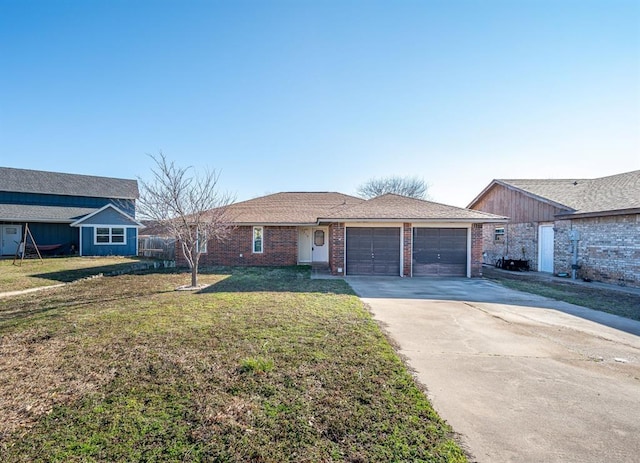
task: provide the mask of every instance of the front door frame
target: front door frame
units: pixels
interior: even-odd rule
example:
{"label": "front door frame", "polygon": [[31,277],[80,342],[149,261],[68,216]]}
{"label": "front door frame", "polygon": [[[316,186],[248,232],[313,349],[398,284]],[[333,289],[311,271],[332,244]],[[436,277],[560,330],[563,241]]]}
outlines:
{"label": "front door frame", "polygon": [[[19,244],[22,240],[22,225],[18,224],[8,224],[4,223],[0,225],[0,255],[15,255],[18,249]],[[5,228],[17,228],[17,241],[15,245],[7,242],[8,238],[6,237]]]}
{"label": "front door frame", "polygon": [[[312,262],[320,262],[325,263],[329,261],[329,227],[318,226],[320,227],[313,227],[311,230],[311,258]],[[321,246],[316,246],[315,241],[316,231],[322,231],[324,235],[324,244]]]}

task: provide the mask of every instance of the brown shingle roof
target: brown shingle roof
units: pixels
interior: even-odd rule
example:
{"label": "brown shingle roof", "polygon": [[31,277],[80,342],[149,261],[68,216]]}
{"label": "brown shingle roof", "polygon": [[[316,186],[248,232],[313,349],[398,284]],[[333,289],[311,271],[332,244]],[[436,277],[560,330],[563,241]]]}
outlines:
{"label": "brown shingle roof", "polygon": [[501,221],[505,218],[488,213],[441,204],[389,193],[361,203],[328,216],[321,216],[321,219],[346,220],[386,220],[399,221],[405,220],[412,221],[461,221],[482,222]]}
{"label": "brown shingle roof", "polygon": [[500,221],[504,218],[495,215],[392,194],[388,194],[369,200],[365,200],[344,194],[331,192],[290,192],[269,195],[234,204],[229,207],[228,215],[235,224],[261,224],[306,225],[315,224],[320,221],[366,220],[399,221],[407,220],[411,221],[420,220],[483,222]]}
{"label": "brown shingle roof", "polygon": [[594,179],[536,179],[497,180],[496,182],[517,188],[544,199],[552,201],[571,209],[570,213],[579,214],[587,214],[640,208],[640,170]]}
{"label": "brown shingle roof", "polygon": [[365,200],[336,192],[283,192],[269,195],[233,204],[229,206],[227,214],[235,224],[289,224],[294,225],[315,224],[319,216],[328,216],[346,207],[360,203]]}

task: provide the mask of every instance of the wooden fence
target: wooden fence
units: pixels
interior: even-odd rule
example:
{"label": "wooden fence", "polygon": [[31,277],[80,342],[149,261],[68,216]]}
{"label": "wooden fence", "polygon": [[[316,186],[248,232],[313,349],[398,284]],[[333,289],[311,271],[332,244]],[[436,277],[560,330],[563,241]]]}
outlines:
{"label": "wooden fence", "polygon": [[156,237],[153,236],[149,237],[139,237],[138,242],[138,255],[144,257],[151,257],[166,260],[175,260],[175,245],[176,241],[174,238]]}

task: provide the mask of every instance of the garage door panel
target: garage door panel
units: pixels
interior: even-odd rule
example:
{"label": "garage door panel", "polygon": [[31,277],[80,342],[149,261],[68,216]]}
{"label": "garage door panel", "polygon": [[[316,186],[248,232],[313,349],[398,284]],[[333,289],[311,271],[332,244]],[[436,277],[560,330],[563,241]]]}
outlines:
{"label": "garage door panel", "polygon": [[399,275],[400,265],[400,228],[360,227],[348,227],[346,234],[347,238],[346,249],[346,271],[348,275]]}
{"label": "garage door panel", "polygon": [[413,241],[413,276],[466,276],[467,268],[467,229],[443,228],[414,228]]}

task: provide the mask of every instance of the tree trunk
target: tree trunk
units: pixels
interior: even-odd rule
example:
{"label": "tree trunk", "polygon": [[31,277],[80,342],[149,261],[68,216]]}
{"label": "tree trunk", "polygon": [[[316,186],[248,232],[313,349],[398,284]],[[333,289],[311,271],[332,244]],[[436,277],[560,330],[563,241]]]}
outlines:
{"label": "tree trunk", "polygon": [[197,287],[198,283],[198,271],[197,264],[194,263],[194,265],[192,265],[191,274],[191,286],[193,287]]}

